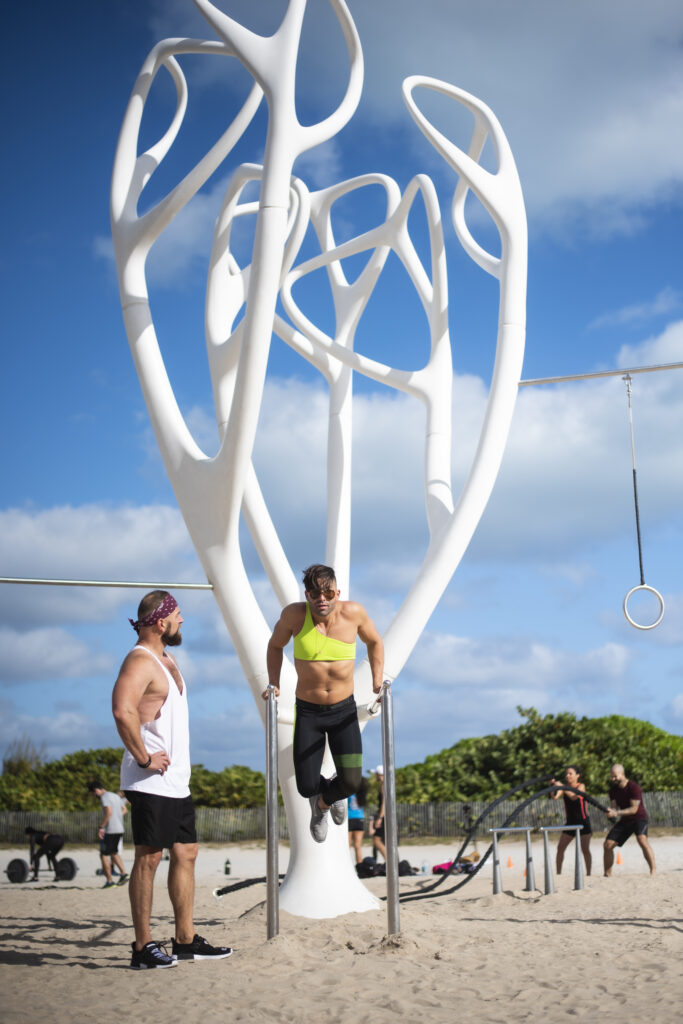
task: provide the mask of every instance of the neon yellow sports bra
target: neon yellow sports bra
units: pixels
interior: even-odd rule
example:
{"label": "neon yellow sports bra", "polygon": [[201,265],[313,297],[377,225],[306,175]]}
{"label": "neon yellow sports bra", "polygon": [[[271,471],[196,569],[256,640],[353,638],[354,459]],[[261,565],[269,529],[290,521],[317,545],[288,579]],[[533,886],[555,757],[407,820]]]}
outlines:
{"label": "neon yellow sports bra", "polygon": [[294,638],[294,655],[295,659],[307,661],[336,661],[355,660],[356,650],[355,642],[349,643],[324,635],[317,631],[311,615],[310,606],[307,602],[305,619],[301,630]]}

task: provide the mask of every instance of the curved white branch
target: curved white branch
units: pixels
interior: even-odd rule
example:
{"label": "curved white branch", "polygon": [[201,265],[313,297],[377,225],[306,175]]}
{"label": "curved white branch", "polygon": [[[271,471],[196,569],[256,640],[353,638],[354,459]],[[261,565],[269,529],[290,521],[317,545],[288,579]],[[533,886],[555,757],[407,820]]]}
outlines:
{"label": "curved white branch", "polygon": [[[472,238],[465,225],[464,216],[464,204],[468,188],[474,192],[492,217],[499,231],[504,253],[514,245],[526,251],[526,220],[521,188],[513,156],[505,135],[495,115],[482,101],[461,89],[439,80],[423,76],[411,76],[403,83],[403,95],[409,112],[424,135],[452,168],[460,175],[463,182],[454,204],[454,215],[459,236],[467,251],[483,269],[498,277],[502,274],[501,261],[482,250]],[[475,129],[468,155],[434,127],[418,107],[413,96],[416,87],[424,87],[452,98],[471,111],[475,119]],[[491,139],[498,167],[495,174],[487,171],[477,163],[487,136]]]}

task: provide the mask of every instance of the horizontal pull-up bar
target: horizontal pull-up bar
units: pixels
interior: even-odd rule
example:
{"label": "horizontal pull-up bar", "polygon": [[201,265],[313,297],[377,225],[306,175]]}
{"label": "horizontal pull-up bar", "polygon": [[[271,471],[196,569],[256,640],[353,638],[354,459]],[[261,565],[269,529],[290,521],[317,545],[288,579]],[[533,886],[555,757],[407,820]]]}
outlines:
{"label": "horizontal pull-up bar", "polygon": [[585,380],[604,377],[629,375],[675,369],[683,369],[683,362],[663,364],[646,367],[591,372],[583,374],[543,378],[523,380],[519,381],[519,386],[529,386]]}
{"label": "horizontal pull-up bar", "polygon": [[66,580],[58,579],[18,578],[7,578],[0,577],[0,584],[16,584],[39,585],[95,587],[124,588],[137,588],[149,590],[213,590],[213,585],[209,583],[157,583],[121,581]]}

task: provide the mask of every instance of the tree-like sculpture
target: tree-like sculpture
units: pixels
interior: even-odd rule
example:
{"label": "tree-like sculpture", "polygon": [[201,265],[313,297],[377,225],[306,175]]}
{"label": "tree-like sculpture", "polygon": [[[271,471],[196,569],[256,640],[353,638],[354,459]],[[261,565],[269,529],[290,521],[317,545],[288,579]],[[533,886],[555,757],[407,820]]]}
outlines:
{"label": "tree-like sculpture", "polygon": [[[498,120],[482,102],[452,85],[417,76],[404,82],[404,100],[417,126],[458,176],[451,210],[456,233],[467,254],[485,271],[499,279],[499,326],[492,384],[477,451],[457,504],[453,500],[451,482],[452,359],[448,322],[447,263],[437,195],[429,177],[418,174],[404,192],[386,175],[370,174],[314,192],[291,173],[295,157],[334,136],[353,115],[360,96],[363,74],[361,46],[345,0],[329,0],[343,32],[351,64],[346,92],[336,111],[318,124],[303,127],[297,118],[294,93],[296,61],[307,0],[291,0],[278,31],[268,38],[253,34],[205,0],[193,0],[220,40],[169,39],[154,47],[139,73],[124,119],[115,159],[111,197],[111,219],[125,325],[151,421],[180,509],[221,611],[262,717],[268,626],[245,570],[238,536],[242,513],[276,597],[283,604],[300,599],[299,587],[276,532],[253,467],[252,456],[273,332],[324,375],[330,392],[327,473],[328,521],[325,561],[335,566],[341,591],[348,593],[350,564],[352,381],[354,371],[420,399],[426,409],[424,489],[430,541],[422,566],[385,636],[387,678],[394,679],[405,663],[469,543],[493,487],[506,443],[521,371],[525,333],[526,223],[522,194],[512,154]],[[229,155],[251,121],[264,95],[269,108],[263,167],[243,164],[234,170],[215,228],[206,295],[206,337],[220,443],[218,454],[209,458],[195,442],[176,402],[161,355],[151,315],[145,275],[146,257],[159,236]],[[357,878],[349,859],[344,829],[331,829],[325,844],[315,845],[308,832],[310,805],[295,792],[291,748],[295,678],[292,664],[285,662],[278,713],[279,775],[291,836],[290,864],[280,892],[281,908],[302,916],[325,917],[373,908],[378,903]],[[142,216],[136,212],[141,193],[176,139],[187,106],[187,85],[176,57],[192,53],[237,58],[255,79],[252,91],[221,138],[173,190]],[[390,251],[402,261],[425,311],[431,335],[430,357],[422,369],[402,372],[354,352],[354,334]],[[370,185],[384,187],[387,215],[380,225],[338,245],[331,227],[331,209],[343,195]],[[467,153],[434,129],[413,98],[417,87],[439,91],[474,114],[474,129]],[[162,66],[171,74],[178,94],[175,115],[160,141],[139,153],[140,123],[151,85]],[[302,314],[293,293],[300,278],[324,267],[333,295],[336,324],[332,338]],[[465,203],[470,189],[487,209],[500,234],[501,257],[490,255],[476,243],[466,224]],[[408,232],[408,215],[418,194],[424,203],[430,232],[431,272],[426,272]],[[241,268],[230,247],[232,225],[245,213],[257,216],[250,265]],[[371,699],[371,679],[367,660],[356,672],[355,691],[361,708]],[[370,254],[364,270],[352,284],[345,277],[341,261],[362,251]],[[321,244],[319,256],[296,263],[309,223]],[[492,144],[497,169],[488,172],[478,163],[487,138]],[[246,185],[256,180],[260,188],[258,203],[243,200]],[[279,295],[286,317],[275,311]]]}

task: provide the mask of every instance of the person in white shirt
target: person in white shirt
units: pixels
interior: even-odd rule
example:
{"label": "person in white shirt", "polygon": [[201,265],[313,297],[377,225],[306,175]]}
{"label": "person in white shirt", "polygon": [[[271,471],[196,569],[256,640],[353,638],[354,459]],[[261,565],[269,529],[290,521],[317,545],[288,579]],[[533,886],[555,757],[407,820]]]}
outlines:
{"label": "person in white shirt", "polygon": [[[87,789],[100,800],[104,814],[104,819],[98,830],[98,836],[100,843],[100,857],[106,879],[103,889],[125,884],[128,880],[128,875],[125,871],[119,852],[119,846],[124,832],[123,815],[128,812],[124,802],[118,794],[106,790],[99,781],[92,781]],[[112,863],[121,874],[118,883],[114,881],[112,873]]]}
{"label": "person in white shirt", "polygon": [[[174,658],[165,649],[182,643],[181,627],[183,619],[176,601],[167,591],[152,591],[140,601],[137,621],[129,620],[138,634],[138,643],[124,660],[113,690],[113,716],[125,749],[121,766],[121,788],[130,804],[135,857],[130,879],[129,892],[135,936],[130,967],[137,969],[173,967],[179,960],[221,959],[231,955],[230,947],[214,947],[194,932],[193,913],[194,891],[194,868],[198,850],[195,823],[195,813],[189,786],[191,771],[187,687]],[[165,847],[170,851],[168,888],[175,919],[175,934],[170,955],[151,937],[150,924],[154,877]]]}

